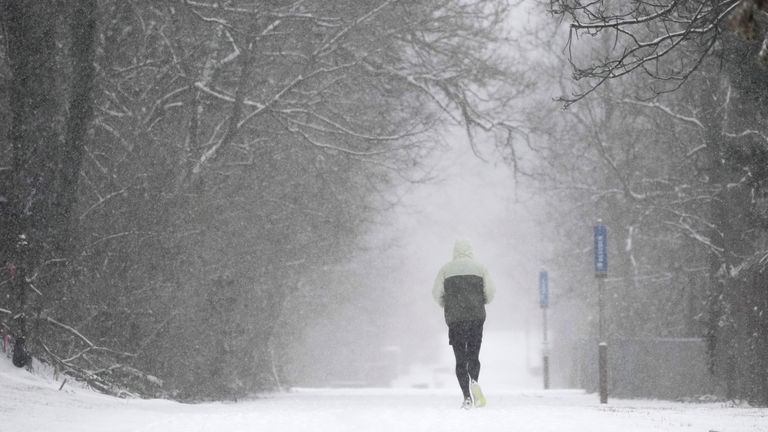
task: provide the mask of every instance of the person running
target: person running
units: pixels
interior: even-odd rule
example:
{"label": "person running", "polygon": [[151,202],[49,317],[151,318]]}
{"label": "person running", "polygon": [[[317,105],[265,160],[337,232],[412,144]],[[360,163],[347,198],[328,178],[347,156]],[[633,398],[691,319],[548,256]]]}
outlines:
{"label": "person running", "polygon": [[471,244],[465,240],[457,240],[453,252],[453,259],[444,265],[437,274],[433,289],[433,298],[444,310],[444,316],[448,329],[449,343],[453,348],[456,361],[455,371],[464,399],[462,407],[466,409],[485,406],[486,400],[478,383],[480,367],[479,354],[486,315],[485,305],[492,301],[496,291],[485,267],[474,259]]}

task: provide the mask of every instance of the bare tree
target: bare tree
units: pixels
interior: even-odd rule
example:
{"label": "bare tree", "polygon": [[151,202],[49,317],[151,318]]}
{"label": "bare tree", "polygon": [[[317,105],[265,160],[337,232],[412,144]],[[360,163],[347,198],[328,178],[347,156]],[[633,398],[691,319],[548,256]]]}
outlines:
{"label": "bare tree", "polygon": [[[286,299],[297,290],[319,290],[300,281],[352,256],[358,239],[382,210],[397,203],[391,192],[398,183],[425,181],[431,173],[423,158],[439,147],[441,125],[462,122],[473,138],[494,139],[507,146],[519,137],[519,127],[509,115],[513,99],[527,86],[523,76],[492,51],[505,39],[501,34],[506,10],[504,2],[439,0],[416,4],[394,0],[324,2],[316,0],[218,2],[203,0],[152,2],[105,1],[98,4],[85,0],[70,5],[5,2],[7,9],[24,7],[34,12],[3,16],[10,42],[33,45],[31,37],[45,38],[43,47],[58,43],[64,49],[45,51],[44,67],[34,69],[36,82],[51,86],[53,93],[37,93],[43,86],[6,85],[26,98],[53,96],[51,108],[36,117],[12,104],[24,120],[16,130],[50,133],[61,151],[60,171],[41,165],[29,166],[30,173],[43,179],[56,171],[56,218],[47,218],[57,236],[32,236],[33,248],[43,239],[56,239],[67,256],[51,253],[36,261],[32,275],[14,280],[30,281],[45,298],[30,308],[40,356],[110,392],[117,383],[154,395],[158,383],[140,370],[160,376],[177,397],[230,396],[274,384],[276,343],[275,324],[283,316]],[[20,196],[42,190],[13,184],[7,190]],[[20,18],[46,16],[31,26],[16,26]],[[20,58],[21,48],[2,56],[12,63]],[[8,230],[5,248],[13,249],[15,230]],[[56,5],[64,11],[82,10],[73,15],[42,7]],[[2,316],[16,314],[17,307],[2,307]],[[53,146],[54,140],[26,138],[34,142]],[[2,158],[12,145],[2,142]],[[60,31],[71,22],[71,34]],[[472,142],[480,154],[480,139]],[[53,18],[54,26],[40,24]]]}
{"label": "bare tree", "polygon": [[[766,59],[766,35],[758,24],[766,19],[765,2],[752,0],[700,1],[684,1],[672,0],[659,2],[637,1],[615,3],[602,1],[590,2],[554,0],[550,2],[550,11],[567,21],[570,30],[566,47],[576,80],[585,79],[589,82],[583,89],[561,99],[567,105],[579,100],[607,81],[637,73],[653,79],[646,96],[675,90],[697,70],[708,57],[726,55],[735,48],[748,48],[749,67],[755,68]],[[599,40],[606,49],[601,52],[580,46],[582,39]]]}

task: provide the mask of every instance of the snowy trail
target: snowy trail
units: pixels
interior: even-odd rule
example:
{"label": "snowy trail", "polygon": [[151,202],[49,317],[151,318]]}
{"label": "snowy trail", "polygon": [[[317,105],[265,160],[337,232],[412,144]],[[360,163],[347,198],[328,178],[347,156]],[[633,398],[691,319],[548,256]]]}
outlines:
{"label": "snowy trail", "polygon": [[459,409],[460,399],[456,390],[384,389],[301,389],[235,403],[182,404],[163,400],[120,400],[67,385],[62,391],[58,391],[59,383],[17,370],[0,359],[0,431],[103,432],[151,432],[330,431],[450,431],[577,432],[669,432],[673,431],[708,432],[768,432],[768,409],[726,407],[721,404],[689,404],[655,401],[611,400],[607,406],[600,406],[595,395],[569,390],[537,391],[487,391],[489,404],[486,408],[467,411]]}

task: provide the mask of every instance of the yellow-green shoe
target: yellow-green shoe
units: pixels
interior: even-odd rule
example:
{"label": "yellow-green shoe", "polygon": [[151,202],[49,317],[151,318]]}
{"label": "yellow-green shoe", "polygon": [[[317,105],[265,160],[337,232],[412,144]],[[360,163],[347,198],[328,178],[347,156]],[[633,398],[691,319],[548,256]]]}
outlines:
{"label": "yellow-green shoe", "polygon": [[486,400],[479,385],[476,381],[472,380],[470,386],[470,388],[474,402],[475,407],[484,407],[486,404]]}

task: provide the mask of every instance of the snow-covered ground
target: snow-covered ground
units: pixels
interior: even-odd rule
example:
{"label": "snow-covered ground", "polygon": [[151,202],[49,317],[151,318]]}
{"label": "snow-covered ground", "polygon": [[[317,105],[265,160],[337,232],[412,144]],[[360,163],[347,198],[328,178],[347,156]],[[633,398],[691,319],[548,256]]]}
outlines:
{"label": "snow-covered ground", "polygon": [[115,399],[67,384],[59,392],[60,382],[14,368],[4,357],[0,355],[0,431],[80,432],[97,431],[163,432],[310,431],[412,431],[555,432],[574,431],[597,432],[663,432],[674,431],[709,432],[768,432],[768,409],[731,407],[721,404],[688,404],[656,401],[610,400],[608,405],[600,405],[595,395],[569,390],[487,390],[488,407],[466,411],[459,409],[460,399],[455,388],[433,389],[297,389],[287,393],[269,395],[235,403],[182,404],[164,400]]}

